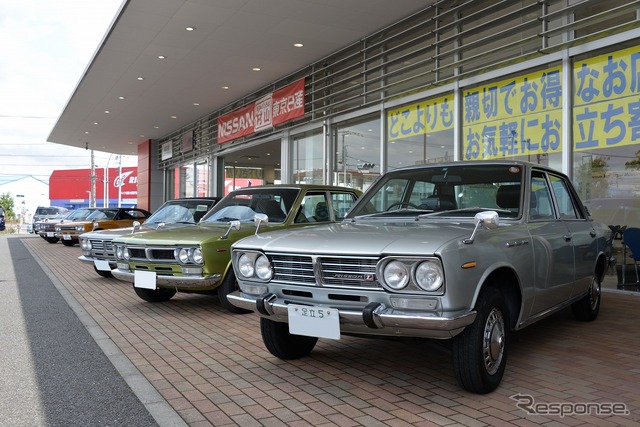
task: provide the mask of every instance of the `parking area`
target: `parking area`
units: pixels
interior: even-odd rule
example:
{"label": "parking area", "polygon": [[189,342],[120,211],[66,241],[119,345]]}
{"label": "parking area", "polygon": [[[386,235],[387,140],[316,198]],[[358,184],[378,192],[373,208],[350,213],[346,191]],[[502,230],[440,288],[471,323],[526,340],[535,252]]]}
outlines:
{"label": "parking area", "polygon": [[568,309],[512,335],[508,364],[501,386],[494,392],[484,396],[464,392],[455,382],[447,343],[415,340],[402,342],[345,337],[338,341],[321,340],[309,357],[292,361],[277,360],[263,346],[256,314],[233,315],[221,308],[215,296],[178,294],[168,302],[151,304],[140,300],[127,283],[98,276],[91,267],[77,260],[81,249],[47,242],[35,236],[21,238],[25,245],[49,275],[54,276],[121,352],[190,426],[308,426],[404,426],[562,425],[636,426],[640,421],[640,293],[625,294],[610,290],[604,293],[600,316],[595,322],[581,323],[574,320]]}

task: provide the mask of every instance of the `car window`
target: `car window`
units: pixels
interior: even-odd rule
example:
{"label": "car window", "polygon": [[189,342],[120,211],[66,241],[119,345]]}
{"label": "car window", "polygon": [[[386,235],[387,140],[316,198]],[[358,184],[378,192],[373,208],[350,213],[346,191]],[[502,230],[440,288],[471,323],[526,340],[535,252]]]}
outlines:
{"label": "car window", "polygon": [[355,203],[357,199],[356,194],[349,192],[331,192],[331,204],[335,214],[337,220],[342,220]]}
{"label": "car window", "polygon": [[532,174],[530,193],[529,216],[532,221],[540,220],[546,220],[555,219],[550,189],[544,173],[535,170]]}
{"label": "car window", "polygon": [[552,188],[557,202],[559,213],[561,219],[576,219],[580,217],[578,213],[579,212],[574,204],[574,199],[572,198],[565,181],[559,177],[554,175],[550,175],[550,179],[552,184]]}

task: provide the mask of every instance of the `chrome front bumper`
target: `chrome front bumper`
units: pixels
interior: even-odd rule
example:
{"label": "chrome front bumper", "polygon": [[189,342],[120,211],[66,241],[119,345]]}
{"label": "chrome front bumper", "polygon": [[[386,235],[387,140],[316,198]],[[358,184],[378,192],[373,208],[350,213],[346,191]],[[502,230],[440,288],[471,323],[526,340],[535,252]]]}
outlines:
{"label": "chrome front bumper", "polygon": [[[429,313],[413,311],[403,311],[391,308],[379,303],[371,303],[361,310],[343,309],[338,308],[341,333],[358,335],[401,336],[444,339],[455,336],[476,319],[476,311],[471,311],[451,317],[444,317]],[[284,300],[278,299],[275,294],[269,293],[260,296],[250,295],[237,290],[226,297],[234,306],[248,310],[257,311],[262,317],[281,322],[288,322],[288,305]]]}
{"label": "chrome front bumper", "polygon": [[[213,274],[215,275],[205,277],[201,276],[170,276],[156,275],[156,284],[160,286],[173,288],[178,290],[182,289],[187,290],[200,290],[208,288],[212,288],[220,282],[221,278],[221,274]],[[130,271],[126,271],[116,268],[112,270],[112,275],[117,279],[135,284],[135,273]]]}
{"label": "chrome front bumper", "polygon": [[107,261],[112,269],[115,268],[117,263],[115,259],[101,259],[89,257],[82,255],[78,257],[78,260],[85,263],[95,264],[95,261]]}

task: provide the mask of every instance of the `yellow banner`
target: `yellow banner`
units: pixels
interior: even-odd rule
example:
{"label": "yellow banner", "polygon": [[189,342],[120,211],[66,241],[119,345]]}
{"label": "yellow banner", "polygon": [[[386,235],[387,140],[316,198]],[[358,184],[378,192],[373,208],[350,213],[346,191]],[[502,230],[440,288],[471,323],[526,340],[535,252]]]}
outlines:
{"label": "yellow banner", "polygon": [[578,151],[617,147],[640,143],[640,48],[634,47],[580,61],[574,64],[573,129],[574,150]]}
{"label": "yellow banner", "polygon": [[387,112],[387,128],[388,130],[387,141],[393,141],[408,137],[441,131],[453,128],[454,106],[452,100],[454,95],[449,95],[398,108]]}
{"label": "yellow banner", "polygon": [[493,159],[553,153],[561,151],[561,126],[562,110],[553,110],[546,112],[539,112],[507,120],[474,124],[465,127],[463,138],[463,160]]}
{"label": "yellow banner", "polygon": [[560,66],[469,89],[464,92],[463,113],[464,132],[463,151],[465,160],[502,158],[507,157],[556,153],[561,151],[560,141],[562,117],[562,90],[561,86],[562,76]]}

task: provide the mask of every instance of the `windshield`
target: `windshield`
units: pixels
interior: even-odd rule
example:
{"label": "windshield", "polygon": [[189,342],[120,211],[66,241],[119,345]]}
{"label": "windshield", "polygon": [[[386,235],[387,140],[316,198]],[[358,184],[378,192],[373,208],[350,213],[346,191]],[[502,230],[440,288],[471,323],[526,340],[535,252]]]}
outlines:
{"label": "windshield", "polygon": [[214,204],[214,201],[196,200],[178,200],[165,203],[162,207],[152,214],[145,222],[145,224],[156,224],[160,223],[173,224],[181,223],[194,224],[200,220]]}
{"label": "windshield", "polygon": [[383,176],[358,202],[348,217],[369,215],[400,216],[414,216],[422,214],[433,216],[451,216],[472,217],[478,212],[484,210],[496,210],[503,216],[516,218],[520,215],[520,192],[522,177],[522,167],[508,164],[466,165],[462,163],[459,165],[437,166],[394,171]]}
{"label": "windshield", "polygon": [[94,209],[79,209],[72,211],[67,217],[67,219],[83,219],[87,217],[93,210]]}
{"label": "windshield", "polygon": [[218,223],[236,220],[247,222],[253,221],[255,213],[263,213],[267,215],[270,223],[281,223],[285,221],[288,216],[300,190],[292,188],[268,187],[262,188],[249,188],[235,191],[226,196],[219,202],[214,207],[201,221],[205,223]]}
{"label": "windshield", "polygon": [[61,215],[65,213],[66,213],[66,211],[62,209],[53,207],[48,208],[44,207],[38,207],[36,213],[36,215],[48,216]]}
{"label": "windshield", "polygon": [[107,209],[98,209],[100,210],[96,210],[89,215],[88,215],[86,219],[90,221],[93,220],[109,220],[115,218],[116,214],[117,214],[117,210]]}

